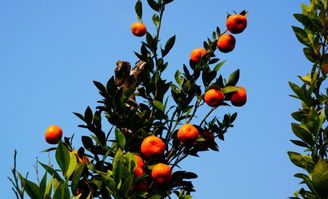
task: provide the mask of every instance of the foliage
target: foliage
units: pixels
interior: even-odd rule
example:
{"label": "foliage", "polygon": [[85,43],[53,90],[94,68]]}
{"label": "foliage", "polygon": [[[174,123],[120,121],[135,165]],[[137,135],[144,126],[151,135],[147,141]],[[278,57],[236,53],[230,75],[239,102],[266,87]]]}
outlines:
{"label": "foliage", "polygon": [[328,88],[322,88],[327,77],[328,67],[327,40],[328,16],[328,4],[326,0],[311,0],[309,5],[302,4],[302,14],[294,14],[294,16],[304,27],[292,27],[298,40],[305,46],[303,50],[305,57],[313,64],[310,73],[299,77],[302,82],[301,86],[289,81],[289,85],[295,94],[291,95],[301,101],[301,108],[292,114],[292,117],[298,122],[290,124],[294,133],[299,139],[291,141],[296,145],[304,148],[304,154],[293,152],[287,152],[292,163],[306,171],[306,174],[302,173],[295,174],[295,177],[302,179],[301,184],[305,184],[307,188],[302,188],[294,193],[294,197],[289,198],[302,198],[309,199],[316,198],[321,199],[328,198],[328,164],[327,160],[328,132],[327,122],[328,110]]}
{"label": "foliage", "polygon": [[[164,11],[173,0],[146,0],[153,13],[152,19],[157,31],[153,34],[147,32],[145,38],[141,43],[140,51],[134,52],[138,60],[131,72],[129,62],[118,61],[114,76],[104,83],[93,81],[102,98],[94,111],[88,106],[83,114],[73,113],[84,122],[79,127],[87,129],[92,133],[88,136],[82,136],[83,147],[80,147],[77,153],[79,158],[73,153],[72,138],[65,137],[56,147],[45,150],[46,152],[55,150],[55,156],[59,169],[55,169],[51,166],[40,162],[39,163],[46,171],[40,183],[35,183],[18,173],[15,166],[13,170],[14,176],[12,182],[18,198],[23,198],[25,193],[33,199],[44,198],[76,198],[114,198],[118,199],[149,198],[153,199],[170,197],[171,194],[176,194],[178,198],[191,198],[190,194],[194,189],[191,179],[197,178],[197,174],[179,169],[173,173],[171,181],[166,184],[160,184],[152,181],[150,174],[153,165],[161,162],[169,165],[173,169],[180,168],[179,163],[188,156],[199,156],[199,152],[210,150],[218,151],[218,139],[224,140],[224,136],[228,129],[233,125],[238,113],[227,113],[220,117],[216,116],[207,121],[211,113],[219,107],[212,108],[199,122],[192,124],[198,129],[200,137],[192,143],[182,143],[177,138],[178,127],[186,123],[191,123],[204,104],[203,95],[210,88],[221,89],[225,94],[225,101],[229,100],[229,94],[239,89],[236,85],[240,74],[239,70],[234,71],[227,80],[218,73],[225,61],[220,61],[214,54],[218,38],[223,34],[218,27],[202,44],[208,53],[197,63],[190,61],[188,66],[184,64],[181,71],[177,70],[174,75],[174,81],[169,81],[162,79],[162,75],[169,65],[165,60],[175,43],[176,35],[172,36],[161,46],[160,33]],[[163,156],[155,157],[144,157],[145,169],[145,174],[136,178],[134,172],[137,166],[137,161],[134,154],[140,155],[140,145],[144,138],[151,135],[159,137],[166,143],[166,149]],[[143,2],[139,0],[134,4],[138,20],[142,21],[143,15]],[[110,130],[104,130],[101,123],[105,121],[109,122],[112,127]],[[215,139],[207,139],[206,131],[214,134]],[[147,188],[137,189],[142,182]],[[219,106],[229,106],[228,102],[224,102]],[[246,15],[245,10],[241,14]],[[87,157],[89,161],[83,161]]]}

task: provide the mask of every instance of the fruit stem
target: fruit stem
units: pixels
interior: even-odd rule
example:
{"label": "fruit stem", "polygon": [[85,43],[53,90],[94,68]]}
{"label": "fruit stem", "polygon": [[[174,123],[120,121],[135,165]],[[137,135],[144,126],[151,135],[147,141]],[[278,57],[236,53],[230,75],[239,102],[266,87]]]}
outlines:
{"label": "fruit stem", "polygon": [[195,106],[192,114],[189,119],[186,123],[190,123],[193,118],[194,117],[196,112],[203,97],[204,96],[199,96],[195,104]]}

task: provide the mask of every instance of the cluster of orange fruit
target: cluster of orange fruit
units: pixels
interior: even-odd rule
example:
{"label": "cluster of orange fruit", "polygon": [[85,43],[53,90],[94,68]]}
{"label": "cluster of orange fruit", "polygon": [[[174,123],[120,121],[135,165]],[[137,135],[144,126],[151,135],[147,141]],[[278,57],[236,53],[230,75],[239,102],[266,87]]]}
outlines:
{"label": "cluster of orange fruit", "polygon": [[[233,14],[228,17],[226,21],[226,27],[229,32],[233,34],[238,34],[244,31],[247,25],[247,20],[246,16],[239,14]],[[221,35],[217,41],[217,46],[220,51],[226,53],[230,52],[235,48],[236,40],[234,36],[228,33],[226,33]],[[195,62],[198,62],[201,58],[202,57],[207,54],[206,50],[202,48],[197,48],[193,50],[192,51],[190,55],[190,59]]]}
{"label": "cluster of orange fruit", "polygon": [[[244,15],[238,14],[234,14],[227,17],[226,24],[227,30],[233,34],[238,34],[244,31],[247,25],[247,19]],[[204,100],[208,105],[212,107],[216,107],[220,105],[224,101],[225,97],[224,93],[220,90],[214,88],[207,91],[204,96]],[[220,51],[225,53],[230,52],[234,49],[236,41],[233,35],[229,34],[230,33],[225,33],[220,36],[217,42],[217,46]],[[237,106],[243,106],[246,102],[247,99],[246,94],[246,89],[240,85],[238,90],[229,95],[232,105]],[[199,62],[201,58],[207,54],[207,50],[203,48],[197,48],[191,51],[190,58],[193,62]]]}

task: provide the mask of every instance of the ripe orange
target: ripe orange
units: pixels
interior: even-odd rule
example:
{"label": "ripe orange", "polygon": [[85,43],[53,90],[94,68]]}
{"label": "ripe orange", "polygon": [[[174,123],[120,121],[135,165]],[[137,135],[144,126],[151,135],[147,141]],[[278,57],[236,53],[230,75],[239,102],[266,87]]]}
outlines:
{"label": "ripe orange", "polygon": [[131,30],[134,35],[140,37],[145,35],[147,31],[147,29],[145,25],[141,22],[134,22],[131,26]]}
{"label": "ripe orange", "polygon": [[79,151],[75,150],[71,152],[74,154],[75,154],[78,159],[78,161],[82,164],[84,162],[87,164],[89,164],[89,160],[87,156],[80,157],[78,154],[78,152]]}
{"label": "ripe orange", "polygon": [[143,155],[147,157],[149,157],[157,155],[161,155],[164,153],[166,146],[164,142],[158,137],[154,136],[149,136],[145,138],[144,139],[141,144],[140,150]]}
{"label": "ripe orange", "polygon": [[144,164],[143,159],[139,156],[134,154],[134,156],[137,160],[137,167],[139,167],[144,168]]}
{"label": "ripe orange", "polygon": [[205,93],[204,98],[204,102],[205,100],[206,104],[212,107],[216,107],[220,105],[224,100],[224,94],[221,90],[217,89],[210,89]]}
{"label": "ripe orange", "polygon": [[134,170],[134,174],[136,178],[142,176],[144,173],[143,169],[140,167],[136,167],[135,172]]}
{"label": "ripe orange", "polygon": [[232,93],[231,96],[230,100],[233,105],[236,106],[242,106],[246,103],[247,99],[246,90],[244,87],[240,86],[238,86],[240,89]]}
{"label": "ripe orange", "polygon": [[190,55],[190,59],[195,62],[198,62],[201,58],[203,56],[207,54],[207,53],[206,49],[200,48],[195,48],[197,49],[193,49]]}
{"label": "ripe orange", "polygon": [[245,16],[238,14],[233,14],[228,17],[226,21],[226,26],[229,31],[234,34],[237,34],[243,32],[247,25],[247,18]]}
{"label": "ripe orange", "polygon": [[154,181],[158,183],[164,184],[170,181],[172,177],[171,173],[171,169],[170,166],[162,163],[158,163],[153,167],[151,172],[151,176]]}
{"label": "ripe orange", "polygon": [[177,136],[179,141],[180,140],[182,142],[192,142],[196,140],[198,138],[199,134],[198,129],[192,125],[188,123],[182,125],[178,131]]}
{"label": "ripe orange", "polygon": [[234,49],[236,41],[236,39],[230,34],[226,33],[226,34],[221,35],[218,40],[217,42],[217,46],[220,51],[226,53],[230,52]]}
{"label": "ripe orange", "polygon": [[134,156],[137,160],[137,165],[135,171],[134,170],[135,177],[139,177],[143,175],[144,174],[143,167],[144,169],[144,164],[143,159],[139,156],[138,155],[134,155]]}
{"label": "ripe orange", "polygon": [[46,142],[48,142],[50,144],[55,144],[59,143],[60,139],[61,141],[63,131],[62,130],[59,126],[53,125],[52,125],[48,127],[45,132],[45,138]]}

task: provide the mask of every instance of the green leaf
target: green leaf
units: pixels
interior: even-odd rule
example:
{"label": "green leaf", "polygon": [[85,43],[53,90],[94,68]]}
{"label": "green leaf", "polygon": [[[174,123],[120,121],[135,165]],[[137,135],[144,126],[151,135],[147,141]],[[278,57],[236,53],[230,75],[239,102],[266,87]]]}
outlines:
{"label": "green leaf", "polygon": [[127,179],[125,179],[121,187],[120,191],[123,195],[123,196],[127,197],[129,192],[130,192],[132,185],[133,185],[134,177],[133,175],[129,175],[131,176],[127,177]]}
{"label": "green leaf", "polygon": [[229,93],[234,92],[240,89],[239,87],[233,86],[228,86],[222,89],[223,94],[224,93]]}
{"label": "green leaf", "polygon": [[51,197],[50,198],[51,194],[53,185],[53,180],[54,180],[53,176],[52,176],[49,182],[46,187],[43,197],[45,199],[50,199]]}
{"label": "green leaf", "polygon": [[43,177],[40,183],[39,188],[40,186],[39,191],[42,196],[43,196],[45,192],[47,184],[47,172],[45,172]]}
{"label": "green leaf", "polygon": [[153,105],[162,112],[164,113],[165,111],[165,107],[160,101],[154,100],[153,101]]}
{"label": "green leaf", "polygon": [[138,0],[135,5],[135,11],[139,20],[143,19],[142,18],[142,2],[139,0]]}
{"label": "green leaf", "polygon": [[314,186],[317,191],[318,195],[322,197],[323,198],[327,198],[328,196],[328,165],[327,161],[323,159],[319,159],[319,160],[315,166],[312,173],[312,181]]}
{"label": "green leaf", "polygon": [[155,25],[158,26],[160,22],[160,20],[159,16],[155,13],[152,17],[152,20]]}
{"label": "green leaf", "polygon": [[301,43],[309,47],[311,47],[311,43],[306,32],[302,29],[298,27],[292,26],[293,30],[294,31],[297,38]]}
{"label": "green leaf", "polygon": [[159,11],[160,7],[161,6],[157,3],[155,2],[157,1],[151,0],[147,0],[148,3],[151,8],[156,11]]}
{"label": "green leaf", "polygon": [[289,82],[289,84],[291,88],[294,92],[299,98],[300,99],[308,106],[311,106],[312,104],[312,99],[311,95],[306,89],[302,88],[291,82]]}
{"label": "green leaf", "polygon": [[93,81],[94,85],[97,87],[100,92],[100,94],[104,96],[107,92],[106,88],[103,84],[99,83],[101,82]]}
{"label": "green leaf", "polygon": [[71,190],[74,194],[76,192],[77,186],[80,179],[84,170],[84,169],[86,165],[84,161],[82,164],[79,164],[74,173],[72,180],[71,186]]}
{"label": "green leaf", "polygon": [[307,144],[301,141],[297,140],[290,140],[291,142],[298,146],[309,148],[310,148]]}
{"label": "green leaf", "polygon": [[294,14],[294,16],[298,21],[304,25],[304,27],[311,27],[312,25],[310,18],[306,15],[302,14]]}
{"label": "green leaf", "polygon": [[70,158],[69,156],[69,152],[65,145],[64,146],[63,142],[59,142],[56,152],[56,154],[55,154],[57,162],[63,172],[66,173],[67,170],[69,165]]}
{"label": "green leaf", "polygon": [[294,134],[306,143],[310,145],[311,146],[315,145],[314,144],[313,136],[311,134],[308,130],[301,125],[294,123],[292,123],[292,125],[291,123],[292,129],[294,133]]}
{"label": "green leaf", "polygon": [[175,74],[175,79],[178,84],[181,85],[183,84],[184,80],[181,76],[181,73],[178,69]]}
{"label": "green leaf", "polygon": [[291,116],[296,120],[300,122],[305,118],[308,116],[303,112],[301,111],[297,111],[291,114]]}
{"label": "green leaf", "polygon": [[25,189],[26,193],[31,197],[29,198],[36,199],[42,199],[42,196],[39,191],[39,186],[23,177],[19,172],[17,172],[21,181],[22,185]]}
{"label": "green leaf", "polygon": [[93,114],[91,108],[88,106],[86,109],[84,114],[85,122],[88,124],[92,122]]}
{"label": "green leaf", "polygon": [[307,175],[300,173],[298,173],[293,176],[303,179],[304,183],[308,186],[310,190],[316,194],[316,190],[315,190],[311,180]]}
{"label": "green leaf", "polygon": [[56,171],[57,170],[55,170],[51,167],[47,165],[40,162],[39,163],[46,171],[47,172],[60,182],[63,182],[63,180]]}
{"label": "green leaf", "polygon": [[74,172],[78,164],[77,163],[77,158],[75,154],[73,153],[69,153],[70,159],[68,169],[65,176],[68,180]]}
{"label": "green leaf", "polygon": [[56,190],[54,194],[54,198],[59,199],[70,199],[70,193],[68,189],[68,185],[66,180],[65,182],[60,185]]}
{"label": "green leaf", "polygon": [[115,134],[118,145],[123,151],[124,148],[126,143],[126,139],[124,134],[118,129],[115,129]]}
{"label": "green leaf", "polygon": [[288,154],[290,159],[293,164],[299,167],[304,169],[310,173],[311,173],[314,167],[314,163],[311,156],[307,155],[305,155],[294,152],[289,151]]}
{"label": "green leaf", "polygon": [[319,60],[319,58],[315,53],[313,49],[309,48],[304,48],[303,50],[304,54],[308,60],[314,63]]}
{"label": "green leaf", "polygon": [[226,61],[225,59],[224,61],[220,62],[215,66],[213,70],[216,71],[218,71],[223,65]]}
{"label": "green leaf", "polygon": [[307,130],[315,136],[318,134],[324,121],[324,114],[323,112],[320,116],[318,115],[316,110],[311,110],[307,116],[302,122],[302,123]]}
{"label": "green leaf", "polygon": [[123,171],[123,167],[124,167],[123,163],[124,159],[124,156],[121,149],[118,149],[118,150],[115,155],[113,162],[113,176],[116,184],[118,185],[120,183]]}
{"label": "green leaf", "polygon": [[239,79],[240,71],[238,68],[237,70],[232,73],[229,77],[229,79],[227,85],[228,86],[235,86],[237,83]]}
{"label": "green leaf", "polygon": [[176,36],[175,35],[170,38],[168,40],[165,45],[165,47],[163,51],[162,50],[162,55],[163,57],[167,55],[174,45],[175,43]]}
{"label": "green leaf", "polygon": [[102,175],[102,178],[106,186],[106,188],[109,192],[110,193],[115,196],[117,192],[116,184],[113,178],[110,177],[105,175]]}

